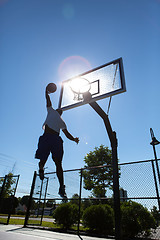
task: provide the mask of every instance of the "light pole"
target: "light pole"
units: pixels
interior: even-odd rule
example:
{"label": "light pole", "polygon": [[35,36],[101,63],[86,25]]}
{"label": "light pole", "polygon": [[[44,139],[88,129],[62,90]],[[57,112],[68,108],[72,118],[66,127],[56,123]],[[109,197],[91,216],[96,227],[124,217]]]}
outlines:
{"label": "light pole", "polygon": [[160,175],[158,162],[157,157],[155,146],[159,144],[160,144],[160,142],[155,138],[154,133],[152,128],[150,128],[150,131],[152,140],[150,144],[152,145],[154,154],[155,160],[157,171],[159,183],[160,185]]}

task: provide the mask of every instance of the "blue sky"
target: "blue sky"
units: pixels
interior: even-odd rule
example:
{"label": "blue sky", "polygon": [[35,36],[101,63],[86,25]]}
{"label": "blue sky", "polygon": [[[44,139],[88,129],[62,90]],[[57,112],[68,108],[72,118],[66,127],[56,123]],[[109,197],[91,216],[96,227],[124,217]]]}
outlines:
{"label": "blue sky", "polygon": [[[126,0],[42,0],[0,0],[0,77],[1,81],[0,96],[0,109],[1,113],[0,136],[0,176],[4,175],[13,169],[15,174],[21,174],[18,191],[21,196],[29,192],[34,170],[37,170],[38,161],[34,159],[34,155],[39,137],[43,132],[41,127],[46,116],[45,100],[44,93],[46,85],[50,82],[55,82],[58,87],[57,93],[51,95],[53,106],[57,109],[60,91],[60,83],[67,78],[67,71],[74,68],[76,63],[79,67],[79,74],[118,58],[123,58],[127,92],[113,97],[109,116],[113,130],[117,131],[118,145],[118,155],[120,163],[154,158],[150,140],[150,126],[154,130],[156,137],[160,139],[159,121],[160,117],[159,105],[160,99],[159,89],[160,85],[159,71],[160,67],[159,55],[160,51],[160,0],[136,0],[132,1]],[[66,123],[69,131],[80,138],[79,146],[67,139],[63,134],[65,152],[63,162],[64,169],[80,168],[84,166],[84,156],[91,151],[102,144],[111,147],[102,121],[89,105],[81,107],[66,111],[62,116]],[[108,98],[98,102],[103,109],[107,112]],[[48,171],[54,171],[55,168],[50,157],[47,163]],[[157,155],[159,155],[159,149],[157,145]]]}

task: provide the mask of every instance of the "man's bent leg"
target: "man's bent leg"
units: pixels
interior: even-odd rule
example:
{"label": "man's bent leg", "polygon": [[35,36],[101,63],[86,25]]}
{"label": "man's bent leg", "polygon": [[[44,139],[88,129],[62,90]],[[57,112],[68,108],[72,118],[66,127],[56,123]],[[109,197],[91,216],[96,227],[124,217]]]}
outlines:
{"label": "man's bent leg", "polygon": [[60,160],[56,159],[54,159],[54,161],[56,165],[56,172],[59,182],[61,188],[64,184],[64,180],[63,173],[62,164]]}
{"label": "man's bent leg", "polygon": [[44,166],[46,162],[46,160],[44,160],[40,159],[39,166],[39,176],[42,181],[44,178]]}
{"label": "man's bent leg", "polygon": [[65,190],[64,180],[63,171],[62,164],[61,160],[57,159],[54,159],[54,161],[56,165],[56,171],[57,177],[59,181],[60,186],[59,191],[59,195],[64,198],[67,198]]}
{"label": "man's bent leg", "polygon": [[43,169],[44,171],[44,166],[46,162],[46,160],[44,160],[40,159],[39,165],[39,169]]}

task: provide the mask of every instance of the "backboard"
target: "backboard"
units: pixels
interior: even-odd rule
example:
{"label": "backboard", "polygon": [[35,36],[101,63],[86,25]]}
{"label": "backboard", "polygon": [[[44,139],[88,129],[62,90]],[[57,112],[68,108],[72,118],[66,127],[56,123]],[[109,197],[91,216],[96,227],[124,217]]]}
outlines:
{"label": "backboard", "polygon": [[62,82],[59,104],[58,108],[65,110],[71,109],[82,105],[115,95],[126,91],[124,74],[122,58],[120,58],[113,61],[98,67],[79,75]]}

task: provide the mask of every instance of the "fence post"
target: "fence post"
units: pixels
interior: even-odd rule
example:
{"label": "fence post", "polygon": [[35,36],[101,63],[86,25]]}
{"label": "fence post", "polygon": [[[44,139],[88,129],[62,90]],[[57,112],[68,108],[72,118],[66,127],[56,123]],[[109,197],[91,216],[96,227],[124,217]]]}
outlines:
{"label": "fence post", "polygon": [[0,200],[2,195],[2,194],[4,190],[4,186],[5,186],[7,175],[5,175],[4,179],[1,190],[0,195]]}
{"label": "fence post", "polygon": [[5,186],[7,176],[6,174],[2,185],[2,186],[0,194],[0,212],[1,210],[1,204],[3,196],[3,193]]}
{"label": "fence post", "polygon": [[115,223],[115,239],[117,240],[121,240],[121,218],[120,201],[119,183],[119,175],[118,164],[117,143],[116,132],[113,132],[113,137],[114,139],[111,144],[112,148],[112,160],[113,178],[113,183],[114,201],[114,205]]}
{"label": "fence post", "polygon": [[42,179],[41,184],[39,195],[38,207],[37,212],[37,217],[38,219],[40,206],[41,200],[42,191],[43,185],[43,183],[44,179],[43,181]]}
{"label": "fence post", "polygon": [[157,157],[155,146],[156,145],[153,145],[153,149],[155,160],[157,171],[159,183],[160,186],[160,175],[158,162]]}
{"label": "fence post", "polygon": [[11,206],[9,214],[8,213],[7,226],[9,223],[10,219],[13,208],[14,198],[17,188],[19,180],[20,175],[16,175],[18,176],[14,176],[12,177],[17,177],[16,185],[14,191],[13,195],[11,197]]}
{"label": "fence post", "polygon": [[18,175],[14,177],[17,177],[17,180],[16,185],[14,191],[14,195],[13,193],[14,197],[17,189],[17,188],[20,176],[21,175]]}
{"label": "fence post", "polygon": [[44,201],[43,206],[42,212],[40,225],[42,225],[42,223],[44,212],[45,203],[46,201],[47,191],[49,178],[47,178],[47,181],[45,191]]}
{"label": "fence post", "polygon": [[160,143],[156,138],[155,139],[154,133],[152,128],[150,128],[150,131],[152,140],[150,144],[151,146],[152,144],[154,154],[155,160],[157,171],[159,183],[160,186],[160,174],[158,162],[157,157],[155,146],[155,145],[159,145]]}
{"label": "fence post", "polygon": [[26,215],[24,225],[25,228],[27,226],[30,212],[30,210],[32,202],[33,193],[34,191],[35,183],[37,175],[36,171],[35,170],[34,174],[31,188],[30,195],[28,203]]}
{"label": "fence post", "polygon": [[80,183],[79,196],[79,206],[78,219],[78,229],[77,230],[79,236],[79,228],[80,222],[81,208],[81,199],[82,185],[82,175],[83,169],[81,169],[80,174]]}

